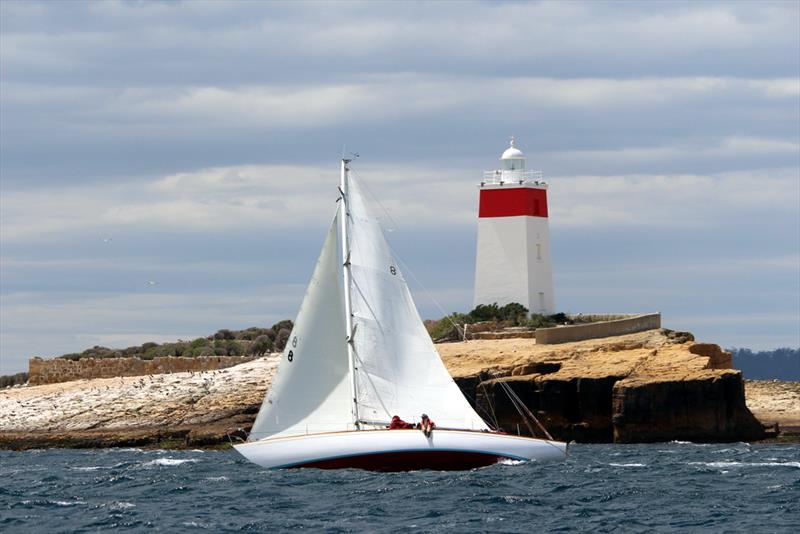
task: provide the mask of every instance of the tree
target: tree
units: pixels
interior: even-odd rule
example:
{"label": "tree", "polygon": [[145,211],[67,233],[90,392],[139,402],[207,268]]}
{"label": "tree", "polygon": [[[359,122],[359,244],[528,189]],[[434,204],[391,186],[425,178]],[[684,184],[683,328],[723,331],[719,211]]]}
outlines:
{"label": "tree", "polygon": [[231,330],[227,329],[220,329],[214,334],[214,338],[220,340],[231,340],[235,339],[235,334]]}
{"label": "tree", "polygon": [[290,336],[291,332],[288,328],[283,328],[278,331],[274,345],[276,350],[281,351],[283,350]]}
{"label": "tree", "polygon": [[225,344],[226,355],[231,356],[240,356],[245,353],[244,349],[240,343],[234,340],[227,340]]}
{"label": "tree", "polygon": [[273,347],[273,342],[269,337],[265,335],[261,335],[253,340],[249,348],[249,353],[252,355],[261,356],[271,351]]}
{"label": "tree", "polygon": [[283,329],[287,329],[291,332],[293,328],[293,322],[290,320],[282,320],[272,326],[271,328],[274,332],[279,333]]}

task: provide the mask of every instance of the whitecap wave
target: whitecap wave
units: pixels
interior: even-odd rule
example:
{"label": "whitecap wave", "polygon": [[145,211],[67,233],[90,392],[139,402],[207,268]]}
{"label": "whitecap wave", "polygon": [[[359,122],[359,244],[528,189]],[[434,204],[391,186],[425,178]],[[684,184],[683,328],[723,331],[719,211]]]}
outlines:
{"label": "whitecap wave", "polygon": [[527,462],[523,460],[503,459],[498,462],[498,463],[502,465],[513,465],[511,466],[520,465],[525,463]]}
{"label": "whitecap wave", "polygon": [[715,468],[748,467],[791,467],[800,469],[800,462],[747,462],[725,461],[719,462],[689,462],[688,465],[700,465]]}
{"label": "whitecap wave", "polygon": [[619,467],[645,467],[646,465],[647,464],[637,463],[609,463],[610,466]]}
{"label": "whitecap wave", "polygon": [[60,506],[71,506],[85,504],[87,503],[83,501],[50,501],[49,500],[50,504],[54,504]]}
{"label": "whitecap wave", "polygon": [[180,465],[186,463],[193,463],[198,461],[195,459],[187,459],[165,458],[159,458],[154,460],[149,461],[143,464],[145,466],[152,466],[156,465],[161,466],[173,466]]}

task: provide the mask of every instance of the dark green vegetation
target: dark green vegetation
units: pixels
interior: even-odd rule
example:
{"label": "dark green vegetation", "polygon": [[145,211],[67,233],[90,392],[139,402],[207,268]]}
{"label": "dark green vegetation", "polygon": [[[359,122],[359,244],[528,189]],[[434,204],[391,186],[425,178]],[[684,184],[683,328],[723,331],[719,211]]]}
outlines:
{"label": "dark green vegetation", "polygon": [[790,381],[800,381],[800,349],[780,348],[770,351],[760,351],[754,352],[749,349],[733,348],[728,350],[732,354],[734,367],[741,370],[745,378],[751,380],[763,380],[774,379]]}
{"label": "dark green vegetation", "polygon": [[0,376],[0,389],[20,384],[25,384],[28,380],[28,372],[22,372],[12,375],[8,375]]}
{"label": "dark green vegetation", "polygon": [[242,330],[221,329],[212,335],[188,341],[180,340],[176,342],[159,344],[151,342],[122,349],[113,349],[100,346],[96,346],[79,353],[64,354],[60,358],[75,360],[83,358],[110,358],[133,357],[150,360],[156,357],[166,357],[170,356],[183,357],[236,356],[252,355],[259,356],[275,351],[282,351],[289,337],[293,324],[291,320],[283,320],[268,328],[252,327]]}
{"label": "dark green vegetation", "polygon": [[564,313],[559,313],[551,315],[528,314],[528,309],[518,303],[510,303],[503,306],[494,303],[489,305],[479,305],[466,314],[455,312],[438,320],[426,321],[426,326],[430,335],[436,341],[462,339],[465,325],[474,325],[481,322],[485,327],[481,330],[498,330],[510,327],[518,327],[530,329],[545,328],[568,324],[579,324],[620,319],[625,317],[613,315],[568,315]]}

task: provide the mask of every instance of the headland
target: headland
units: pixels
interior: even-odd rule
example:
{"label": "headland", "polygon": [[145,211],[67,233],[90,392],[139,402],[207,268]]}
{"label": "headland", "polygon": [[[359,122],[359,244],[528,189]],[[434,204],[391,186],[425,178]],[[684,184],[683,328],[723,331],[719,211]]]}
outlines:
{"label": "headland", "polygon": [[[489,421],[496,421],[507,432],[529,433],[500,386],[501,380],[511,387],[557,439],[585,442],[648,442],[673,440],[707,442],[760,440],[778,435],[769,426],[775,422],[785,429],[800,428],[800,384],[788,382],[744,382],[740,372],[732,369],[730,355],[713,344],[695,342],[691,334],[658,329],[633,334],[554,345],[537,345],[534,339],[520,338],[443,343],[436,346],[459,387]],[[79,380],[0,390],[0,448],[91,447],[129,446],[178,448],[223,447],[246,436],[274,374],[280,355],[273,354],[222,369]]]}

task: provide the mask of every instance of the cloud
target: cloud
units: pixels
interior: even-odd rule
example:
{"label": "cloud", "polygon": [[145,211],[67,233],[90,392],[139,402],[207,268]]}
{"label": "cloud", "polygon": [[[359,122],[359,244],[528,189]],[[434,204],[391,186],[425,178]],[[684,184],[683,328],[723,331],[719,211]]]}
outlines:
{"label": "cloud", "polygon": [[[286,80],[386,70],[438,72],[444,64],[450,72],[479,71],[497,73],[552,71],[572,78],[580,73],[604,71],[623,76],[664,74],[675,75],[701,70],[727,75],[744,71],[774,74],[784,62],[774,54],[797,43],[798,6],[790,2],[730,3],[623,5],[605,2],[579,3],[551,2],[523,3],[490,2],[472,3],[468,8],[455,10],[447,3],[367,4],[363,3],[247,4],[245,9],[221,8],[222,3],[202,2],[191,4],[104,2],[65,6],[3,2],[3,60],[10,71],[31,77],[43,76],[45,68],[60,64],[80,68],[56,70],[47,74],[68,79],[91,76],[110,66],[127,84],[137,79],[192,80],[232,79],[237,84],[245,75]],[[120,65],[112,65],[117,58],[126,60]]]}
{"label": "cloud", "polygon": [[[137,229],[142,232],[174,231],[221,234],[240,228],[256,228],[289,230],[309,224],[324,226],[334,214],[338,179],[337,167],[246,165],[181,172],[143,183],[138,181],[91,187],[81,186],[38,191],[9,191],[2,199],[3,216],[2,235],[5,242],[20,241]],[[797,209],[798,187],[796,168],[781,168],[705,175],[674,175],[652,174],[596,176],[553,176],[550,188],[552,220],[558,227],[581,228],[640,226],[683,226],[714,225],[725,213],[793,212]],[[396,166],[386,169],[373,163],[355,171],[373,194],[376,213],[387,227],[423,228],[434,226],[469,226],[474,218],[477,190],[463,177],[478,174],[470,169],[435,169],[413,166]],[[757,151],[766,152],[798,150],[792,143],[753,139],[731,139],[708,151],[718,156],[727,152]],[[583,155],[597,159],[644,158],[645,154],[610,151]],[[650,158],[656,162],[659,149],[650,152]],[[662,149],[673,154],[681,154],[679,149]]]}
{"label": "cloud", "polygon": [[[548,183],[559,303],[567,309],[608,311],[662,308],[669,318],[724,315],[725,310],[745,308],[783,315],[794,305],[799,214],[800,8],[796,2],[640,2],[472,2],[455,9],[450,3],[277,2],[106,2],[0,2],[0,251],[2,359],[77,350],[93,340],[129,340],[138,335],[201,335],[223,326],[247,326],[262,313],[292,316],[333,211],[342,144],[362,154],[354,168],[380,202],[377,210],[397,250],[449,312],[470,305],[477,184],[482,170],[494,168],[510,134],[516,134],[532,168],[542,168]],[[797,325],[772,329],[704,324],[703,333],[723,341],[744,335],[765,346]],[[440,314],[419,292],[424,316]]]}

